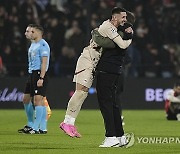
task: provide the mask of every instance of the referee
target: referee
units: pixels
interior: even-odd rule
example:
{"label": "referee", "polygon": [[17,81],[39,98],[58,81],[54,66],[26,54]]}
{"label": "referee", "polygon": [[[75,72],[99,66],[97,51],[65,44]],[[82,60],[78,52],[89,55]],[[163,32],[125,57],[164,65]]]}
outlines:
{"label": "referee", "polygon": [[[118,102],[118,97],[123,90],[123,72],[125,61],[126,53],[126,49],[122,49],[117,46],[115,48],[111,49],[103,49],[103,53],[101,58],[97,66],[97,81],[96,85],[98,101],[100,109],[101,112],[104,120],[105,130],[106,130],[105,137],[106,137],[104,141],[100,146],[101,147],[110,147],[123,146],[127,144],[128,144],[128,140],[126,138],[122,125],[120,109]],[[118,27],[122,32],[123,30],[124,38],[122,39],[132,39],[132,35],[133,31],[131,27],[128,26],[131,26],[126,24],[126,25]]]}
{"label": "referee", "polygon": [[24,133],[30,134],[34,134],[47,133],[46,122],[47,124],[46,117],[47,116],[46,107],[44,101],[46,94],[46,90],[48,81],[46,72],[47,72],[49,66],[50,52],[50,48],[47,42],[42,38],[44,30],[43,30],[42,26],[35,24],[31,24],[27,26],[32,28],[31,39],[32,41],[28,51],[28,63],[29,65],[28,70],[29,74],[29,78],[26,84],[25,94],[29,92],[33,100],[35,108],[36,117],[33,124],[32,128],[30,129],[26,132]]}

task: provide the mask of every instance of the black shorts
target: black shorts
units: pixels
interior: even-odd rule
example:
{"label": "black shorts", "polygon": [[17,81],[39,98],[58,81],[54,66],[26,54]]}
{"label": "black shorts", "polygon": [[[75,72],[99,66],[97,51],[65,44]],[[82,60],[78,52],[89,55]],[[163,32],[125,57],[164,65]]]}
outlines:
{"label": "black shorts", "polygon": [[44,97],[46,96],[46,91],[48,82],[48,78],[47,74],[44,76],[43,85],[42,87],[37,87],[37,81],[39,80],[40,76],[40,70],[35,70],[37,71],[34,71],[30,74],[26,83],[25,90],[24,94],[25,93],[26,94],[30,94],[31,98],[32,97],[35,95],[40,95]]}

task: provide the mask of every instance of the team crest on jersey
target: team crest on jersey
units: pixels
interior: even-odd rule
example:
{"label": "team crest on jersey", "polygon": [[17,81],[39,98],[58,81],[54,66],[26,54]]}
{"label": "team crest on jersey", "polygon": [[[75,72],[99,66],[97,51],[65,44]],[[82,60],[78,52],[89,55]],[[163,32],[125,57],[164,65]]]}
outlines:
{"label": "team crest on jersey", "polygon": [[112,33],[115,33],[116,31],[117,30],[113,28],[111,29]]}

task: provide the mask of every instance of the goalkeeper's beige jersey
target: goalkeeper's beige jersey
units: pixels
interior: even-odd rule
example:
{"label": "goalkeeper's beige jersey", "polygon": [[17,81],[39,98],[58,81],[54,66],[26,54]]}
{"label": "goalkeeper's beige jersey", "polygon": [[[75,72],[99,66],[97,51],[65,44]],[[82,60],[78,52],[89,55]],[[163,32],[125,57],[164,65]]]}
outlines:
{"label": "goalkeeper's beige jersey", "polygon": [[[89,68],[93,68],[94,70],[101,56],[102,52],[102,48],[98,49],[97,50],[98,45],[91,39],[90,41],[90,45],[89,46],[84,48],[83,53],[82,51],[81,56],[88,59],[89,60],[89,64],[88,62],[84,67]],[[105,37],[108,37],[113,40],[115,38],[120,35],[117,32],[117,28],[113,25],[111,24],[109,20],[104,21],[101,25],[100,25],[98,30],[101,35]]]}
{"label": "goalkeeper's beige jersey", "polygon": [[117,34],[117,29],[114,25],[110,23],[110,20],[107,20],[103,22],[102,25],[99,26],[98,32],[104,37],[108,37],[113,40],[115,38],[119,36],[118,32]]}

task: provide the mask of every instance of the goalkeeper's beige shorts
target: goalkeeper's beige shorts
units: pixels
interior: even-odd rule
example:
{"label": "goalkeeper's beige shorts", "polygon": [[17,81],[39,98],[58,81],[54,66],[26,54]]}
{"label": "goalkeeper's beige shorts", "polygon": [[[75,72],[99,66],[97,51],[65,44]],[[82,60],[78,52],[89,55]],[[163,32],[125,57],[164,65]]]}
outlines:
{"label": "goalkeeper's beige shorts", "polygon": [[77,63],[75,72],[73,80],[73,82],[78,83],[88,88],[90,88],[93,82],[93,70],[94,70],[92,62],[88,58],[83,56],[84,55],[81,55],[78,60]]}

